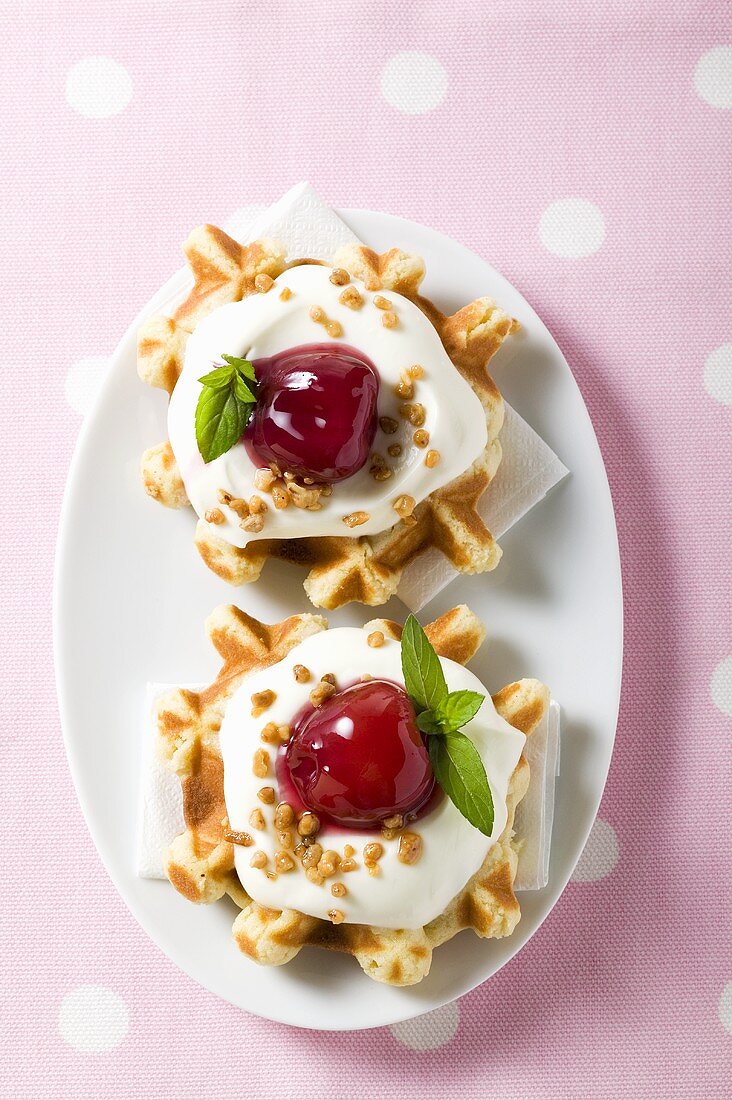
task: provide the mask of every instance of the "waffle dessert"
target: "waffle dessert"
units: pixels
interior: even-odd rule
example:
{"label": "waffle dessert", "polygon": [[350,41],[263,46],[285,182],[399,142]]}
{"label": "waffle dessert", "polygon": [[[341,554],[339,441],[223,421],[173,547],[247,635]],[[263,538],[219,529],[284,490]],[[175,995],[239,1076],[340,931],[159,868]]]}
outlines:
{"label": "waffle dessert", "polygon": [[[444,386],[442,405],[463,378],[477,398],[474,421],[485,421],[485,445],[451,476],[421,498],[397,489],[399,459],[389,457],[407,449],[378,434],[369,472],[377,483],[394,475],[391,508],[378,531],[370,512],[357,504],[324,529],[317,524],[335,508],[340,489],[313,485],[313,477],[300,482],[272,463],[273,476],[262,482],[264,496],[236,498],[224,486],[211,507],[200,506],[195,542],[207,567],[234,586],[257,581],[267,558],[277,558],[307,568],[304,587],[313,605],[333,610],[351,601],[380,606],[396,592],[404,568],[427,548],[437,547],[459,571],[472,574],[494,569],[502,551],[477,513],[477,505],[502,460],[499,435],[503,419],[503,403],[486,365],[518,324],[489,298],[480,298],[449,316],[419,293],[425,271],[422,259],[393,248],[380,255],[361,245],[348,245],[336,254],[330,282],[336,281],[343,322],[330,320],[321,307],[310,309],[319,338],[349,342],[350,327],[370,309],[384,327],[400,331],[399,311],[385,294],[397,295],[404,309],[416,306],[459,375],[445,362],[454,379],[429,376],[420,381],[420,365],[404,373],[395,390],[402,401],[400,415],[408,419],[409,445],[425,448],[417,457],[434,477],[446,475],[452,449],[447,442],[441,452],[430,446],[420,397],[433,381]],[[139,329],[138,372],[144,382],[169,392],[172,410],[192,335],[210,321],[212,313],[244,299],[292,295],[288,280],[303,277],[296,269],[326,266],[319,260],[304,259],[286,263],[284,250],[272,240],[259,240],[243,247],[214,226],[206,225],[193,230],[184,247],[194,280],[192,290],[171,316],[152,317]],[[187,476],[170,441],[147,449],[142,458],[142,478],[147,494],[167,507],[180,508],[190,503]],[[281,537],[267,535],[267,526],[282,522],[280,507],[290,504],[298,522]],[[379,421],[390,433],[405,427],[398,417],[380,416]],[[235,537],[224,537],[224,520],[232,520]],[[212,344],[214,356],[227,349]]]}
{"label": "waffle dessert", "polygon": [[[227,812],[231,790],[227,759],[227,791],[219,736],[231,699],[246,696],[248,706],[250,684],[236,696],[242,683],[266,668],[268,677],[296,646],[298,654],[317,642],[328,626],[323,618],[312,614],[295,615],[271,626],[263,623],[226,604],[216,609],[207,622],[207,634],[224,661],[215,682],[200,692],[178,689],[167,693],[156,702],[160,756],[181,779],[186,827],[167,852],[167,874],[175,889],[192,903],[211,903],[227,894],[240,909],[232,929],[238,949],[256,962],[272,966],[287,963],[308,945],[353,954],[367,976],[377,981],[406,987],[422,980],[430,970],[433,949],[468,927],[482,938],[510,936],[520,918],[520,908],[512,887],[517,869],[517,842],[513,834],[514,811],[529,786],[529,767],[522,754],[508,774],[505,795],[505,826],[491,843],[481,864],[435,917],[420,927],[383,927],[343,920],[349,896],[367,892],[381,879],[364,877],[365,871],[378,875],[368,857],[369,844],[360,852],[344,847],[345,859],[333,852],[317,853],[305,829],[296,828],[306,842],[279,852],[274,861],[257,863],[266,829],[294,827],[291,816],[279,821],[280,803],[269,826],[263,825],[261,809],[271,816],[274,791],[267,785],[259,793],[272,791],[252,813],[252,833],[232,830]],[[306,875],[332,907],[323,918],[254,901],[242,885],[234,864],[237,850],[258,866],[268,889],[289,888],[298,875],[304,884]],[[472,657],[484,639],[484,627],[464,604],[446,613],[424,629],[436,653],[462,665]],[[528,736],[539,723],[550,701],[547,687],[531,679],[509,684],[492,697],[497,713],[516,730]],[[262,714],[262,748],[255,756],[254,768],[273,751],[283,728],[267,720],[269,702],[261,692],[251,695],[252,713]],[[403,628],[393,622],[377,618],[362,629],[370,645],[397,645]],[[412,850],[416,834],[406,831],[421,826],[387,821],[379,847]],[[411,894],[419,890],[419,864],[406,868],[393,861],[382,877],[388,894],[399,885],[388,877],[398,871],[415,876],[406,883]],[[447,862],[455,863],[461,852],[451,851]],[[295,679],[300,678],[302,665],[293,665]],[[431,843],[425,824],[425,849]],[[255,773],[265,777],[267,768]]]}

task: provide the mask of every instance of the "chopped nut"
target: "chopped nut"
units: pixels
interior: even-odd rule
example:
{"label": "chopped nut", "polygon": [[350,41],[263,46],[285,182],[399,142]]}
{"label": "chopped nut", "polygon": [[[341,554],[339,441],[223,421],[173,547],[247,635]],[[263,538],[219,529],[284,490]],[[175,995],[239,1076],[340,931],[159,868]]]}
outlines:
{"label": "chopped nut", "polygon": [[257,489],[267,492],[271,489],[275,482],[276,478],[274,473],[269,469],[260,468],[256,470],[254,477],[254,484]]}
{"label": "chopped nut", "polygon": [[404,832],[400,838],[398,852],[398,858],[400,862],[410,865],[416,863],[420,858],[422,853],[423,845],[422,837],[418,834],[410,832]]}
{"label": "chopped nut", "polygon": [[364,524],[369,521],[370,517],[368,512],[362,511],[356,511],[343,516],[343,521],[348,527],[353,528]]}
{"label": "chopped nut", "polygon": [[292,833],[288,830],[284,830],[278,833],[278,841],[283,849],[294,849],[294,838]]}
{"label": "chopped nut", "polygon": [[385,641],[385,637],[382,631],[372,631],[367,638],[367,644],[373,648],[377,648],[382,647]]}
{"label": "chopped nut", "polygon": [[337,898],[344,897],[347,893],[347,889],[344,883],[340,882],[332,883],[331,892],[332,896]]}
{"label": "chopped nut", "polygon": [[343,328],[339,321],[334,320],[330,320],[325,326],[326,333],[333,338],[340,338],[343,334]]}
{"label": "chopped nut", "polygon": [[357,870],[358,866],[357,862],[353,858],[349,857],[341,861],[340,872],[346,873]]}
{"label": "chopped nut", "polygon": [[254,693],[251,697],[252,707],[252,716],[256,718],[262,713],[266,711],[274,702],[276,698],[276,692],[269,690]]}
{"label": "chopped nut", "polygon": [[218,507],[205,512],[205,521],[211,524],[219,525],[225,522],[225,517],[222,511]]}
{"label": "chopped nut", "polygon": [[372,862],[370,863],[365,863],[365,867],[367,872],[370,876],[375,877],[379,875],[380,871],[377,863]]}
{"label": "chopped nut", "polygon": [[223,838],[230,843],[240,846],[251,846],[254,842],[250,834],[246,832],[237,831],[226,828],[223,832]]}
{"label": "chopped nut", "polygon": [[412,381],[408,378],[403,377],[395,387],[395,394],[399,397],[406,400],[411,400],[414,396],[414,386]]}
{"label": "chopped nut", "polygon": [[255,515],[264,513],[268,511],[268,506],[265,500],[261,497],[255,494],[250,497],[248,502],[250,511],[250,513]]}
{"label": "chopped nut", "polygon": [[320,306],[312,306],[309,310],[309,316],[315,323],[324,323],[326,319],[325,311]]}
{"label": "chopped nut", "polygon": [[361,682],[366,682],[370,681],[374,679],[373,675],[368,673],[364,673],[366,674],[362,674],[360,678]]}
{"label": "chopped nut", "polygon": [[350,275],[344,268],[334,268],[329,277],[329,281],[333,284],[339,286],[344,286],[350,282]]}
{"label": "chopped nut", "polygon": [[338,871],[341,861],[340,855],[335,850],[326,850],[323,854],[317,865],[318,872],[325,878],[330,877]]}
{"label": "chopped nut", "polygon": [[349,858],[355,855],[356,850],[353,846],[349,844],[344,844],[344,857]]}
{"label": "chopped nut", "polygon": [[340,295],[338,299],[339,303],[353,310],[358,310],[363,306],[364,300],[362,296],[355,286],[348,286]]}
{"label": "chopped nut", "polygon": [[439,462],[441,457],[439,452],[435,450],[429,450],[426,455],[425,460],[425,465],[429,468],[434,468]]}
{"label": "chopped nut", "polygon": [[391,477],[393,472],[390,467],[385,465],[381,466],[372,466],[370,469],[370,473],[375,481],[380,482],[387,480]]}
{"label": "chopped nut", "polygon": [[399,428],[399,424],[397,420],[388,416],[381,416],[379,419],[379,424],[382,430],[386,434],[395,434]]}
{"label": "chopped nut", "polygon": [[330,684],[336,686],[336,679],[335,674],[331,673],[327,673],[321,676],[321,682]]}
{"label": "chopped nut", "polygon": [[246,519],[249,514],[249,507],[247,502],[241,498],[235,497],[226,490],[219,489],[218,494],[219,502],[231,508],[240,520]]}
{"label": "chopped nut", "polygon": [[373,300],[374,305],[381,310],[390,310],[392,307],[392,303],[387,299],[381,295],[376,295]]}
{"label": "chopped nut", "polygon": [[261,273],[255,276],[254,283],[256,290],[261,293],[269,292],[274,284],[274,280],[267,274]]}
{"label": "chopped nut", "polygon": [[418,364],[409,367],[407,371],[408,376],[412,379],[416,380],[421,379],[424,375],[424,370],[422,366]]}
{"label": "chopped nut", "polygon": [[265,778],[269,772],[270,760],[269,753],[263,749],[259,749],[254,753],[253,764],[253,772],[256,777],[261,778]]}
{"label": "chopped nut", "polygon": [[427,446],[430,439],[429,432],[423,429],[419,429],[413,433],[413,441],[417,447],[423,448]]}
{"label": "chopped nut", "polygon": [[299,820],[297,828],[298,834],[303,837],[315,836],[319,830],[320,826],[319,818],[314,814],[307,810]]}
{"label": "chopped nut", "polygon": [[310,867],[306,869],[306,876],[310,882],[316,885],[321,886],[324,880],[318,871],[316,867]]}
{"label": "chopped nut", "polygon": [[304,868],[316,868],[323,853],[322,846],[316,842],[305,847],[305,852],[302,858]]}
{"label": "chopped nut", "polygon": [[252,515],[241,521],[240,526],[242,530],[251,533],[257,533],[261,532],[264,526],[264,517],[260,514],[256,515]]}
{"label": "chopped nut", "polygon": [[339,925],[345,920],[345,916],[343,912],[334,908],[333,910],[328,911],[328,916],[331,921],[334,925]]}
{"label": "chopped nut", "polygon": [[278,726],[273,722],[268,722],[263,728],[260,733],[260,739],[266,743],[273,744],[277,743],[279,740]]}
{"label": "chopped nut", "polygon": [[278,478],[282,476],[282,472],[276,462],[271,461],[268,465],[270,470],[275,477]]}
{"label": "chopped nut", "polygon": [[293,870],[295,866],[295,863],[291,855],[286,850],[278,850],[275,854],[274,860],[276,870],[280,873],[286,873]]}
{"label": "chopped nut", "polygon": [[415,498],[407,494],[402,494],[394,500],[392,506],[399,516],[403,518],[411,516],[416,505]]}
{"label": "chopped nut", "polygon": [[320,682],[309,694],[310,701],[313,707],[318,708],[328,699],[332,697],[336,692],[336,688],[333,684]]}
{"label": "chopped nut", "polygon": [[382,314],[382,325],[388,329],[392,329],[396,327],[398,323],[397,315],[392,311],[387,311]]}
{"label": "chopped nut", "polygon": [[276,881],[278,875],[274,872],[270,870],[266,870],[265,873],[266,877],[271,881]]}
{"label": "chopped nut", "polygon": [[258,869],[262,869],[267,866],[268,858],[265,852],[258,850],[253,855],[250,861],[250,866]]}
{"label": "chopped nut", "polygon": [[292,290],[288,287],[283,287],[282,291],[281,291],[279,296],[281,301],[286,301],[290,299],[292,295]]}
{"label": "chopped nut", "polygon": [[416,428],[420,428],[424,425],[426,418],[426,411],[423,404],[418,403],[407,403],[400,406],[400,415],[404,418]]}
{"label": "chopped nut", "polygon": [[275,790],[270,786],[265,786],[258,791],[258,798],[265,804],[270,805],[274,803],[275,799]]}
{"label": "chopped nut", "polygon": [[390,841],[396,838],[399,834],[400,830],[393,828],[387,828],[382,826],[381,832],[381,836],[386,840]]}
{"label": "chopped nut", "polygon": [[399,444],[390,444],[387,449],[390,456],[395,458],[401,455],[402,451],[402,446]]}
{"label": "chopped nut", "polygon": [[383,820],[383,826],[389,829],[399,829],[403,827],[404,823],[404,817],[400,814],[395,814]]}
{"label": "chopped nut", "polygon": [[321,509],[320,498],[323,488],[322,486],[312,485],[307,486],[294,479],[294,475],[288,482],[287,488],[289,492],[292,503],[297,507],[303,509],[316,511]]}
{"label": "chopped nut", "polygon": [[261,810],[257,808],[250,813],[249,822],[252,827],[257,830],[264,830],[266,827],[265,819]]}
{"label": "chopped nut", "polygon": [[278,726],[278,734],[280,742],[286,743],[290,740],[291,736],[291,727],[286,724],[282,724]]}
{"label": "chopped nut", "polygon": [[301,841],[294,847],[294,853],[296,857],[302,861],[305,855],[309,850],[309,846],[302,841]]}
{"label": "chopped nut", "polygon": [[282,485],[275,485],[271,490],[272,499],[277,509],[284,509],[288,507],[291,502],[290,494],[286,488]]}
{"label": "chopped nut", "polygon": [[291,805],[287,802],[280,802],[275,810],[274,819],[275,827],[279,830],[288,828],[295,822],[295,813]]}
{"label": "chopped nut", "polygon": [[305,666],[301,664],[296,664],[293,668],[293,674],[296,682],[301,683],[308,682],[311,678],[310,670]]}
{"label": "chopped nut", "polygon": [[384,850],[383,846],[377,842],[371,842],[364,847],[363,855],[365,863],[375,863],[383,856]]}

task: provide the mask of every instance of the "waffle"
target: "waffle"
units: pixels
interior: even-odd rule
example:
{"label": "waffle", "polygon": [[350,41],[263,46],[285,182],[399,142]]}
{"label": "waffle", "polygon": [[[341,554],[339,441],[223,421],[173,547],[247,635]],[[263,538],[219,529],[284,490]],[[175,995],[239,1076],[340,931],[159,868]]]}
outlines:
{"label": "waffle", "polygon": [[[413,300],[434,326],[450,358],[477,394],[485,410],[489,437],[485,450],[467,471],[419,504],[408,526],[402,521],[378,535],[258,540],[241,549],[216,536],[211,525],[201,520],[196,527],[195,543],[207,567],[235,586],[257,580],[267,559],[276,558],[307,568],[305,589],[313,605],[333,610],[353,600],[372,606],[383,604],[396,592],[403,570],[416,556],[435,545],[461,573],[478,573],[494,569],[500,558],[500,549],[478,514],[477,504],[495,474],[501,459],[499,436],[504,414],[502,399],[485,366],[517,324],[489,298],[480,298],[447,317],[418,292],[425,272],[422,260],[394,248],[380,255],[360,245],[350,245],[338,252],[333,262],[364,282],[368,290],[388,289]],[[153,317],[140,328],[138,344],[138,372],[145,382],[171,393],[182,370],[186,341],[196,324],[212,310],[254,292],[256,275],[278,276],[287,267],[283,250],[272,241],[260,240],[242,247],[213,225],[194,229],[184,247],[195,280],[192,291],[171,317]],[[189,503],[170,445],[165,442],[143,453],[142,478],[147,493],[168,507],[179,508]]]}
{"label": "waffle", "polygon": [[[208,904],[228,894],[240,909],[232,931],[241,952],[261,964],[280,965],[292,960],[304,946],[316,946],[352,954],[371,979],[393,985],[414,985],[429,973],[433,949],[467,927],[483,938],[510,936],[521,915],[513,887],[518,859],[513,837],[514,810],[528,788],[529,766],[522,755],[510,781],[507,795],[508,819],[503,833],[491,847],[482,866],[441,915],[420,930],[398,930],[343,923],[338,925],[291,910],[276,911],[256,903],[242,889],[234,868],[234,846],[225,839],[227,822],[218,735],[227,701],[248,674],[279,661],[305,637],[328,628],[324,618],[310,614],[296,615],[272,626],[261,623],[235,607],[223,605],[207,620],[208,635],[225,662],[215,682],[200,693],[177,688],[158,700],[157,717],[160,752],[166,763],[181,778],[186,830],[173,841],[167,856],[167,873],[172,885],[189,901]],[[486,635],[482,624],[464,604],[448,612],[424,629],[437,652],[462,664],[471,659]],[[492,698],[499,713],[522,732],[529,735],[542,718],[549,701],[549,690],[536,680],[522,680],[505,687]],[[365,631],[380,630],[397,640],[401,635],[401,626],[380,618],[365,625]]]}

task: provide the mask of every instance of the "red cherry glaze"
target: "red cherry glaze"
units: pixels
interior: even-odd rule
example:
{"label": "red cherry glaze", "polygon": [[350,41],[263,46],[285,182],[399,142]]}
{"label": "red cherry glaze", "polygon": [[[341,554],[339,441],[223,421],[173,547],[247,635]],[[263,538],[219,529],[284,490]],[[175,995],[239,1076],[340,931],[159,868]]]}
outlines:
{"label": "red cherry glaze", "polygon": [[428,802],[435,783],[427,751],[421,734],[416,725],[414,709],[406,693],[396,685],[383,679],[356,684],[337,693],[318,708],[308,708],[296,719],[286,753],[286,762],[294,786],[305,805],[342,825],[358,828],[369,828],[395,814],[414,814]]}
{"label": "red cherry glaze", "polygon": [[368,358],[354,348],[339,343],[302,345],[253,363],[259,386],[257,405],[246,434],[258,462],[278,464],[283,471],[290,471],[301,477],[312,477],[318,482],[338,482],[354,474],[365,464],[371,450],[377,426],[378,373]]}

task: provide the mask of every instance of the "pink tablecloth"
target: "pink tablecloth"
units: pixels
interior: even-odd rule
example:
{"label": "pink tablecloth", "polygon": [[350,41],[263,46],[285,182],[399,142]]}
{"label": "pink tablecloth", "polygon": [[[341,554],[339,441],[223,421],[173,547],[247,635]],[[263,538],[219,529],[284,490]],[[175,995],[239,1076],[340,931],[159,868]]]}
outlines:
{"label": "pink tablecloth", "polygon": [[[732,21],[725,1],[457,0],[410,5],[361,0],[346,4],[209,0],[80,3],[2,0],[2,101],[4,416],[0,478],[4,540],[2,593],[4,911],[1,1094],[10,1097],[332,1097],[456,1098],[729,1096],[732,1043],[730,762],[732,758],[732,587],[730,577],[732,418],[731,215]],[[64,756],[54,693],[50,627],[51,566],[56,525],[68,462],[90,393],[129,318],[180,262],[178,244],[199,221],[225,222],[243,202],[267,202],[304,177],[335,204],[381,208],[439,227],[485,255],[526,294],[556,335],[582,387],[602,445],[617,509],[624,569],[627,623],[625,685],[616,755],[597,827],[572,885],[527,948],[489,984],[430,1017],[380,1032],[338,1036],[298,1032],[249,1017],[203,991],[175,969],[135,924],[101,867],[75,799]]]}

